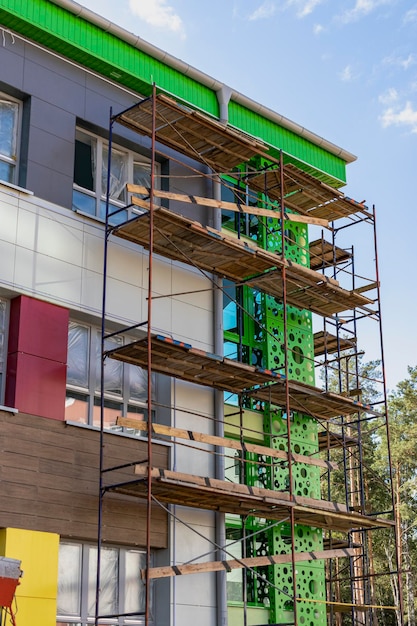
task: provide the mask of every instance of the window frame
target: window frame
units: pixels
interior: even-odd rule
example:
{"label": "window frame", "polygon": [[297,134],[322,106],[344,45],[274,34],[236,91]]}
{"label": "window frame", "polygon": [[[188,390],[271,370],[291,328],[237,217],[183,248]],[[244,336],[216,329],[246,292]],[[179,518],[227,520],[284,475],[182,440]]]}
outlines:
{"label": "window frame", "polygon": [[[72,207],[73,211],[100,221],[105,222],[106,192],[102,187],[104,170],[107,178],[107,157],[105,156],[109,149],[109,141],[103,137],[86,129],[77,124],[75,132],[74,171],[72,201]],[[114,198],[109,198],[109,221],[113,224],[123,223],[141,211],[131,205],[132,194],[126,192],[125,185],[129,182],[133,182],[135,163],[149,167],[149,175],[151,170],[151,159],[127,147],[113,142],[111,150],[124,156],[126,165],[125,181],[122,190],[124,199]],[[76,145],[82,135],[89,137],[94,148],[95,171],[93,175],[93,190],[84,187],[76,182]],[[76,194],[93,200],[90,206],[94,207],[94,212],[81,207],[77,207],[75,199]],[[160,164],[155,162],[155,182],[160,180]],[[125,209],[112,216],[111,212]]]}
{"label": "window frame", "polygon": [[[85,358],[86,366],[86,385],[68,382],[69,366],[67,369],[66,394],[66,410],[70,405],[70,400],[75,399],[85,404],[86,415],[72,419],[66,415],[66,421],[90,427],[99,427],[97,417],[101,404],[101,371],[99,367],[100,363],[101,343],[101,330],[99,326],[74,319],[70,319],[68,329],[68,337],[70,341],[71,327],[78,327],[87,331],[87,341]],[[106,390],[103,395],[105,412],[105,430],[116,433],[122,433],[137,436],[143,436],[142,431],[119,426],[115,423],[106,426],[106,421],[111,419],[112,415],[129,416],[147,420],[147,404],[146,391],[143,399],[133,397],[131,391],[131,384],[133,380],[132,371],[135,366],[115,360],[107,360],[121,369],[121,388],[120,393]],[[120,341],[120,345],[128,344],[136,339],[122,333],[116,336]],[[152,388],[154,397],[156,394],[156,378],[153,374]],[[145,382],[147,379],[147,372],[143,368],[139,368],[144,374]],[[69,352],[71,348],[69,344],[67,361],[69,365]]]}
{"label": "window frame", "polygon": [[0,177],[0,182],[7,184],[17,185],[19,178],[20,141],[21,141],[22,111],[22,102],[6,93],[0,91],[0,102],[12,103],[17,105],[17,114],[16,116],[13,130],[15,146],[15,154],[9,157],[0,152],[0,164],[5,163],[10,166],[12,175],[10,181]]}
{"label": "window frame", "polygon": [[[57,624],[64,626],[72,624],[79,626],[87,626],[94,623],[94,615],[88,615],[89,599],[93,581],[95,585],[97,558],[97,544],[78,541],[73,541],[62,538],[59,546],[77,546],[79,550],[78,586],[77,590],[79,607],[79,613],[73,615],[58,612],[59,604],[59,577],[58,581],[57,606]],[[115,587],[118,607],[116,612],[127,613],[126,607],[126,595],[125,590],[127,586],[127,553],[134,552],[146,557],[146,551],[137,547],[119,546],[107,544],[102,546],[102,550],[112,550],[117,551],[117,583]],[[143,614],[138,614],[137,617],[120,615],[119,617],[105,619],[105,624],[120,626],[140,625],[144,623],[145,613],[145,595],[143,592]],[[153,594],[151,589],[151,617],[153,612],[152,605]],[[142,582],[138,573],[138,583]],[[141,591],[138,584],[137,591]]]}

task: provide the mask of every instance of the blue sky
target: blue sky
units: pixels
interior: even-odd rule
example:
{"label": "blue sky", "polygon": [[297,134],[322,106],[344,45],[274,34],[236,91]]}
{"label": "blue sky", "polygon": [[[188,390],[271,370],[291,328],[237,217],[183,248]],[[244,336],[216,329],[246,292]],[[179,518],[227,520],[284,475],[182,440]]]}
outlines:
{"label": "blue sky", "polygon": [[[343,192],[359,201],[365,200],[369,207],[376,206],[380,274],[382,286],[382,311],[387,379],[390,390],[407,375],[407,365],[417,365],[416,276],[417,261],[416,204],[414,190],[417,166],[417,1],[407,0],[212,0],[208,3],[199,0],[105,0],[83,0],[82,4],[164,50],[358,156],[358,160],[347,168],[348,183]],[[362,231],[354,237],[356,259],[364,264],[364,275],[372,277],[366,258],[374,260],[371,228]],[[359,331],[368,359],[377,357],[375,332],[365,324]]]}

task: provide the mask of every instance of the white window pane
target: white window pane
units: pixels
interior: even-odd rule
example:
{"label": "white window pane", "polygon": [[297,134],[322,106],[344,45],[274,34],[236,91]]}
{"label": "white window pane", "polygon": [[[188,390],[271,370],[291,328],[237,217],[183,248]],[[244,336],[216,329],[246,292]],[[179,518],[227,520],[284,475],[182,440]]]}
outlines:
{"label": "white window pane", "polygon": [[60,545],[59,554],[58,591],[57,606],[57,611],[58,615],[75,616],[80,616],[81,610],[81,558],[82,554],[80,545],[74,544],[63,544]]}
{"label": "white window pane", "polygon": [[147,402],[147,390],[148,380],[147,371],[137,366],[129,365],[129,374],[130,398],[143,402]]}
{"label": "white window pane", "polygon": [[74,211],[78,211],[89,214],[94,216],[96,212],[96,201],[95,197],[87,194],[76,189],[73,190],[72,204],[72,208]]}
{"label": "white window pane", "polygon": [[[120,395],[122,394],[122,379],[123,367],[122,363],[110,358],[106,358],[104,362],[104,391]],[[96,391],[100,391],[101,371],[101,338],[100,333],[97,333],[96,367]],[[121,337],[112,337],[105,340],[105,352],[121,346],[123,344]]]}
{"label": "white window pane", "polygon": [[[114,200],[119,200],[124,201],[125,197],[125,186],[127,182],[127,154],[119,151],[113,148],[111,155],[111,170],[109,183],[110,187],[110,197]],[[103,147],[102,178],[101,191],[102,195],[106,195],[107,191],[108,154],[109,152],[108,147]]]}
{"label": "white window pane", "polygon": [[[104,615],[116,614],[118,610],[118,550],[113,548],[101,548],[100,581],[99,614]],[[88,591],[88,616],[95,616],[96,579],[97,571],[97,549],[90,546],[89,552]]]}
{"label": "white window pane", "polygon": [[124,612],[128,613],[143,612],[145,608],[145,585],[140,576],[140,570],[146,567],[146,554],[129,550],[125,554],[125,579],[124,583],[125,597],[125,603]]}
{"label": "white window pane", "polygon": [[17,130],[18,108],[18,104],[16,103],[5,100],[0,100],[0,155],[12,159],[16,159],[16,144]]}
{"label": "white window pane", "polygon": [[145,163],[137,161],[134,161],[133,170],[133,183],[137,185],[141,185],[146,187],[150,187],[151,169],[151,163]]}
{"label": "white window pane", "polygon": [[67,368],[67,383],[87,388],[88,387],[89,339],[89,329],[74,322],[70,322],[69,327],[68,347]]}
{"label": "white window pane", "polygon": [[[242,570],[237,569],[227,573],[227,597],[229,601],[241,602],[243,597],[243,579]],[[226,532],[226,547],[228,554],[228,558],[233,557],[237,559],[242,559],[242,554],[241,529],[233,529],[229,528]]]}
{"label": "white window pane", "polygon": [[0,160],[0,180],[7,181],[5,182],[13,183],[14,179],[15,167],[9,163]]}

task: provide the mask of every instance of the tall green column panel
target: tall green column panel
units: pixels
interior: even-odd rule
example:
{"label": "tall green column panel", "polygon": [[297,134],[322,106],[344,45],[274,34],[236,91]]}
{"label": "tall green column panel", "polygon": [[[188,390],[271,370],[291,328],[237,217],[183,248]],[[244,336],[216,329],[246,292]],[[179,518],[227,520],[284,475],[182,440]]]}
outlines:
{"label": "tall green column panel", "polygon": [[[289,378],[314,386],[314,345],[311,313],[287,305],[285,321],[283,302],[265,295],[263,317],[266,330],[265,337],[264,358],[266,367],[285,374],[285,354],[286,350]],[[264,428],[266,444],[277,450],[288,452],[288,418],[291,442],[291,451],[299,454],[310,455],[318,451],[318,426],[314,419],[301,413],[292,411],[287,415],[285,408],[270,406],[264,411]],[[324,561],[300,562],[296,567],[296,581],[297,597],[305,599],[297,602],[298,623],[303,626],[326,626],[325,577]],[[293,570],[290,564],[271,567],[269,571],[270,588],[269,593],[271,623],[287,624],[294,622],[293,592]],[[285,258],[304,266],[309,266],[307,226],[287,221],[284,233]],[[320,468],[298,463],[291,466],[292,484],[292,493],[296,496],[320,499]],[[295,525],[294,552],[303,552],[323,549],[323,535],[322,530],[301,525]],[[291,554],[292,537],[290,525],[285,523],[271,528],[269,532],[269,548],[271,554]],[[288,491],[290,487],[290,475],[287,461],[275,460],[265,482],[270,484],[270,489]],[[267,219],[266,248],[279,254],[282,250],[282,236],[277,220]]]}
{"label": "tall green column panel", "polygon": [[[285,320],[283,300],[244,287],[234,292],[241,303],[243,312],[239,318],[237,307],[225,299],[225,333],[226,347],[240,360],[285,374],[285,359],[287,362],[289,379],[315,385],[314,364],[314,344],[311,312],[287,305]],[[282,254],[283,239],[285,258],[309,268],[308,235],[307,225],[289,221],[285,221],[283,238],[281,221],[272,216],[253,222],[224,214],[224,227],[257,242],[259,246],[278,255]],[[291,452],[310,456],[318,451],[318,427],[314,418],[292,410],[288,416],[285,407],[272,406],[267,403],[255,404],[245,398],[243,406],[263,414],[264,445],[288,453],[288,419],[291,442]],[[274,624],[292,624],[294,620],[294,603],[293,568],[291,562],[285,565],[257,568],[260,577],[249,571],[246,575],[247,602],[249,607],[269,607],[269,623]],[[301,626],[326,626],[325,583],[324,561],[299,562],[296,567],[297,622]],[[291,528],[289,520],[278,525],[254,516],[240,521],[246,555],[275,554],[292,554]],[[245,481],[248,485],[286,492],[290,490],[289,461],[245,453]],[[291,466],[292,492],[295,496],[320,499],[320,468],[306,464],[298,463]],[[323,532],[319,529],[297,524],[294,529],[294,552],[308,552],[323,549]],[[256,163],[258,169],[268,165],[261,160]],[[252,541],[244,540],[254,532]],[[257,199],[262,207],[262,196]],[[250,198],[247,203],[253,203],[254,199]],[[236,184],[240,194],[243,190]]]}

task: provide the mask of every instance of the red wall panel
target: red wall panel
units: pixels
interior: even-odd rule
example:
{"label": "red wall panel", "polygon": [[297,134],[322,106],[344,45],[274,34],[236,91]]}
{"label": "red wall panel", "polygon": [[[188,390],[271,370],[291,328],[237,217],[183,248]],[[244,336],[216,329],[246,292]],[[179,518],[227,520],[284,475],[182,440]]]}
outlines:
{"label": "red wall panel", "polygon": [[59,306],[24,296],[20,296],[11,300],[8,349],[8,353],[22,352],[61,362],[66,363],[68,338],[68,324],[69,314],[68,310]]}
{"label": "red wall panel", "polygon": [[66,369],[69,311],[61,307],[24,296],[20,296],[12,300],[10,314],[7,373],[6,378],[6,404],[23,412],[59,420],[64,420],[66,380]]}

